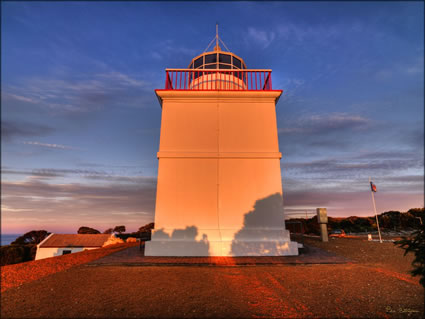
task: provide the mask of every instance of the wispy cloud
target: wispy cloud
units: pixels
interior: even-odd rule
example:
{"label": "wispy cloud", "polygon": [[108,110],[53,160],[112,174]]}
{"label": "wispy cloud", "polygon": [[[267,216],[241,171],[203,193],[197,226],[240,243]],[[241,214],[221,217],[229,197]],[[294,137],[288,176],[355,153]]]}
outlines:
{"label": "wispy cloud", "polygon": [[423,55],[419,57],[411,64],[405,66],[404,69],[406,73],[414,75],[415,74],[419,74],[424,72],[424,57]]}
{"label": "wispy cloud", "polygon": [[294,174],[293,170],[300,171],[300,173],[304,175],[309,174],[314,174],[329,175],[340,178],[346,176],[357,176],[361,175],[365,176],[376,175],[388,175],[395,172],[406,171],[410,169],[414,169],[418,170],[423,168],[424,163],[423,159],[414,158],[404,159],[376,159],[368,158],[362,161],[358,160],[337,160],[330,158],[326,159],[308,162],[287,162],[282,164],[283,169],[287,170],[293,174]]}
{"label": "wispy cloud", "polygon": [[310,115],[302,117],[291,127],[287,127],[279,129],[279,133],[284,134],[304,134],[329,133],[337,131],[345,131],[365,129],[370,125],[370,120],[364,117],[363,116],[345,113],[331,113],[333,114]]}
{"label": "wispy cloud", "polygon": [[[141,185],[156,184],[156,177],[145,176],[137,174],[137,170],[140,174],[140,167],[130,167],[132,168],[131,172],[126,175],[121,175],[114,169],[109,168],[108,170],[90,169],[65,169],[67,168],[59,169],[51,168],[29,169],[18,169],[2,167],[1,173],[5,176],[10,175],[18,175],[25,176],[28,178],[36,178],[40,177],[45,178],[68,177],[78,177],[93,181],[103,181],[116,184],[136,184]],[[120,171],[124,167],[114,167]]]}
{"label": "wispy cloud", "polygon": [[290,23],[286,23],[282,25],[279,25],[275,28],[277,36],[285,40],[295,41],[300,44],[306,41],[321,41],[338,36],[344,32],[353,31],[360,31],[355,28],[348,28],[343,26],[333,25],[314,25],[316,26],[302,24]]}
{"label": "wispy cloud", "polygon": [[300,45],[306,42],[324,45],[329,43],[333,45],[330,40],[349,32],[358,32],[358,29],[340,25],[315,25],[315,26],[298,23],[286,22],[288,23],[270,26],[270,27],[261,29],[257,27],[248,27],[247,32],[247,42],[251,42],[256,45],[258,45],[264,49],[270,46],[274,42],[278,42],[278,40],[282,40],[286,43],[290,43]]}
{"label": "wispy cloud", "polygon": [[[156,183],[134,184],[111,184],[99,186],[87,185],[79,183],[67,184],[55,184],[43,182],[39,180],[28,180],[23,182],[2,182],[2,204],[9,209],[2,214],[3,225],[11,229],[22,227],[29,229],[46,229],[50,231],[56,231],[59,227],[63,231],[68,231],[72,228],[76,230],[83,225],[89,225],[102,230],[118,224],[124,224],[129,229],[135,229],[153,220],[153,214],[155,202]],[[37,215],[37,220],[30,219]]]}
{"label": "wispy cloud", "polygon": [[76,148],[64,145],[58,144],[51,144],[38,142],[30,141],[24,141],[23,144],[39,146],[49,148],[56,149],[71,150],[75,150]]}
{"label": "wispy cloud", "polygon": [[26,122],[21,122],[6,120],[2,120],[1,125],[1,133],[3,141],[10,141],[16,138],[24,137],[28,137],[41,136],[54,132],[54,128],[44,125]]}
{"label": "wispy cloud", "polygon": [[374,76],[375,79],[385,81],[398,77],[405,75],[410,76],[416,76],[422,74],[424,71],[424,57],[423,56],[415,58],[411,61],[404,61],[396,62],[389,66],[376,70]]}
{"label": "wispy cloud", "polygon": [[46,178],[61,177],[65,175],[55,172],[40,170],[21,170],[13,169],[2,167],[1,172],[2,176],[13,175],[18,175],[25,176],[29,178],[36,177]]}
{"label": "wispy cloud", "polygon": [[52,113],[81,114],[99,110],[118,103],[122,106],[140,107],[146,104],[148,92],[152,96],[151,90],[154,88],[153,82],[142,79],[140,75],[132,75],[110,70],[110,71],[91,74],[75,77],[70,77],[65,74],[60,75],[56,74],[46,77],[34,77],[24,81],[22,86],[18,86],[9,85],[5,87],[3,99],[5,108],[12,108],[14,102],[30,103],[32,109],[35,105],[42,109]]}
{"label": "wispy cloud", "polygon": [[97,77],[98,77],[110,80],[114,82],[118,82],[131,86],[138,87],[142,88],[143,87],[149,86],[150,83],[145,81],[135,79],[135,78],[125,74],[118,72],[113,71],[113,72],[98,74]]}
{"label": "wispy cloud", "polygon": [[268,47],[273,41],[275,39],[276,35],[274,31],[266,31],[258,29],[253,27],[249,27],[247,33],[248,31],[248,37],[253,41],[258,44],[264,49]]}
{"label": "wispy cloud", "polygon": [[151,52],[151,57],[157,60],[161,60],[162,58],[161,54],[158,52],[155,51]]}
{"label": "wispy cloud", "polygon": [[149,52],[151,57],[156,60],[161,60],[167,58],[173,57],[173,61],[177,56],[181,56],[185,58],[189,58],[188,63],[190,59],[201,53],[197,50],[183,46],[177,43],[172,39],[168,39],[159,42],[153,45],[153,51]]}
{"label": "wispy cloud", "polygon": [[5,92],[2,92],[2,99],[5,101],[11,100],[15,100],[30,103],[36,103],[40,101],[27,97],[19,95],[9,93]]}

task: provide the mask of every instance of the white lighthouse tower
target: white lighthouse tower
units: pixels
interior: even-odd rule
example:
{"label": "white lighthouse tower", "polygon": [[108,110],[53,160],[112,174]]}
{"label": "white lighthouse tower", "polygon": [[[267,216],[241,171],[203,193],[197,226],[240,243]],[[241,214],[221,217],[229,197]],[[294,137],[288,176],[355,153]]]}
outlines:
{"label": "white lighthouse tower", "polygon": [[215,36],[215,48],[192,59],[187,69],[166,69],[166,79],[165,88],[156,90],[162,109],[161,132],[158,156],[159,161],[155,221],[152,240],[146,243],[145,256],[265,256],[298,255],[298,244],[290,241],[289,232],[285,229],[279,149],[275,105],[283,91],[272,89],[271,69],[248,69],[243,59],[236,55],[220,48],[218,35]]}

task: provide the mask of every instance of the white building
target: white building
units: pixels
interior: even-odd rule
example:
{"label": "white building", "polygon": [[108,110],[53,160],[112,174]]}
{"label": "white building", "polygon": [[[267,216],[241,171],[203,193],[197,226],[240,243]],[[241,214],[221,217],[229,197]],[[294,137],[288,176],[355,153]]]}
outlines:
{"label": "white building", "polygon": [[115,235],[107,234],[54,234],[52,233],[41,242],[37,246],[37,250],[35,260],[78,252],[85,250],[97,249],[102,247],[112,237]]}

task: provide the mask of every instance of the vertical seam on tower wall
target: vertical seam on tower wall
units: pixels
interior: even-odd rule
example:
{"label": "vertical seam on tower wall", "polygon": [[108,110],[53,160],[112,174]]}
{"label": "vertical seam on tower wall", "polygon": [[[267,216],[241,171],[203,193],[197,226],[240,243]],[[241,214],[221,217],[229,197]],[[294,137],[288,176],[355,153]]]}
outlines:
{"label": "vertical seam on tower wall", "polygon": [[[219,200],[219,194],[220,188],[219,190],[220,179],[219,181],[220,176],[219,173],[220,159],[221,158],[217,157],[217,206],[217,215],[218,227],[220,239],[220,255],[222,252],[222,237],[220,224],[220,220],[219,213],[220,215]],[[216,129],[217,135],[217,150],[219,154],[220,152],[220,143],[219,145],[220,137],[220,123],[219,116],[220,103],[218,99],[217,101],[217,131]]]}

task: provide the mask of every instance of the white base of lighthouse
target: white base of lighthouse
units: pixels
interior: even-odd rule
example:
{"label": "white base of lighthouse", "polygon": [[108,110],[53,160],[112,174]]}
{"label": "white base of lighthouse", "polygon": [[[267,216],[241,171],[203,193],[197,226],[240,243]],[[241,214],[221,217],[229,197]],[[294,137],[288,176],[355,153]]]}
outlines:
{"label": "white base of lighthouse", "polygon": [[[298,255],[298,242],[290,242],[288,231],[284,231],[283,237],[274,239],[248,239],[226,240],[215,240],[209,241],[206,235],[199,240],[186,238],[178,239],[165,239],[159,236],[156,239],[154,234],[151,241],[146,243],[145,256],[200,256],[202,257],[213,256],[291,256]],[[210,230],[199,230],[204,234],[212,231]]]}

